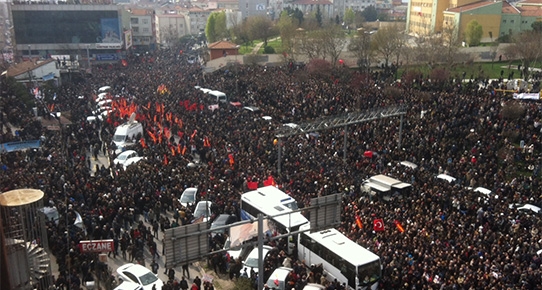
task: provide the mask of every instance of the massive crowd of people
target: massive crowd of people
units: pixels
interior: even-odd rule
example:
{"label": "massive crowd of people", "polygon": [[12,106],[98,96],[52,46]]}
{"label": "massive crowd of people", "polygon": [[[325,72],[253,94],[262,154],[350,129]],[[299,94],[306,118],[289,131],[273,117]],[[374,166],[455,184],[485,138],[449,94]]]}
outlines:
{"label": "massive crowd of people", "polygon": [[[112,238],[118,245],[118,254],[137,261],[143,251],[154,249],[156,257],[157,231],[190,222],[191,210],[186,208],[174,221],[164,214],[182,209],[176,200],[185,188],[194,187],[215,205],[213,212],[238,214],[239,195],[247,190],[247,181],[261,183],[271,175],[279,187],[307,207],[312,197],[343,192],[342,220],[338,230],[380,256],[383,264],[380,288],[385,289],[540,289],[542,260],[536,252],[542,248],[540,215],[511,208],[510,204],[529,203],[540,206],[540,103],[533,101],[517,101],[469,83],[453,80],[437,84],[425,78],[389,83],[341,68],[327,74],[311,74],[310,69],[288,66],[231,66],[205,75],[198,64],[190,64],[175,49],[128,55],[127,64],[95,65],[92,74],[79,83],[64,83],[55,89],[56,99],[45,98],[48,107],[54,102],[54,111],[70,112],[71,124],[58,131],[49,131],[33,118],[31,109],[10,98],[2,98],[3,121],[22,127],[17,137],[8,130],[2,136],[2,142],[23,138],[44,140],[40,149],[4,154],[2,158],[1,191],[22,188],[37,188],[45,191],[45,205],[56,206],[62,217],[59,223],[48,222],[49,244],[63,274],[56,279],[79,288],[82,271],[96,258],[78,252],[78,240]],[[402,129],[398,118],[384,118],[348,126],[346,159],[343,159],[344,129],[337,128],[282,138],[280,144],[274,132],[285,123],[297,123],[394,105],[405,105],[407,110]],[[116,126],[126,121],[133,112],[146,130],[133,148],[146,159],[125,169],[121,166],[90,168],[90,148],[101,148],[114,160],[115,150],[111,140]],[[413,184],[410,194],[385,200],[364,193],[363,180],[375,174],[385,174]],[[101,121],[89,123],[86,119],[94,108],[98,88],[107,85],[114,100],[113,112]],[[212,110],[209,100],[196,86],[220,90],[244,106],[256,106],[261,110],[254,112],[226,103]],[[77,212],[81,214],[87,232],[75,227],[66,228],[65,216],[74,221]],[[385,231],[373,232],[372,223],[375,218],[384,219]],[[435,178],[441,172],[458,178],[452,184]],[[491,189],[491,194],[485,195],[471,189],[480,186]],[[399,165],[403,159],[419,165],[416,169]],[[281,171],[277,170],[279,144],[283,146],[281,154]],[[397,230],[393,221],[400,221],[405,232]],[[154,226],[146,227],[139,221],[144,219]],[[193,156],[197,153],[201,160],[194,165]],[[363,155],[367,151],[375,152],[370,158]],[[68,262],[74,273],[66,273]],[[360,217],[362,228],[355,220]]]}

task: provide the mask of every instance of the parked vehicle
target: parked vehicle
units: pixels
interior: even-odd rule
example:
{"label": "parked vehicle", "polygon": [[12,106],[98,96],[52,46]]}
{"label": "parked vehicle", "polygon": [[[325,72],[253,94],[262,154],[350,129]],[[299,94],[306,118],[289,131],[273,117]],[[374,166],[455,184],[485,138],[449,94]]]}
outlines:
{"label": "parked vehicle", "polygon": [[138,157],[138,153],[134,150],[126,150],[117,156],[113,161],[115,165],[119,164],[124,165],[127,160],[133,157]]}
{"label": "parked vehicle", "polygon": [[[259,270],[258,265],[259,267],[259,260],[258,249],[256,246],[249,254],[243,263],[243,267],[241,271],[241,276],[251,277],[250,276],[251,270],[253,270],[257,274]],[[263,260],[264,260],[272,249],[272,247],[265,245],[264,245],[262,250]]]}
{"label": "parked vehicle", "polygon": [[182,206],[187,207],[196,203],[197,199],[197,195],[198,189],[194,187],[189,187],[191,188],[186,188],[181,195],[179,201]]}
{"label": "parked vehicle", "polygon": [[162,289],[163,281],[158,278],[159,277],[150,271],[150,270],[143,266],[138,264],[129,263],[122,266],[117,269],[118,278],[124,282],[130,282],[138,284],[145,290]]}
{"label": "parked vehicle", "polygon": [[201,220],[202,222],[206,222],[212,219],[212,214],[211,210],[212,202],[210,201],[201,201],[197,203],[197,204],[194,211],[194,220],[202,219]]}

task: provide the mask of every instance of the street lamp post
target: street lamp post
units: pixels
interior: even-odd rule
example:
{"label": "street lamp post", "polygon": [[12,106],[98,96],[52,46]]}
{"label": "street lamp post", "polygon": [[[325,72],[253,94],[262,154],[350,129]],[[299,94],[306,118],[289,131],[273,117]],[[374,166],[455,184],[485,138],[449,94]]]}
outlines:
{"label": "street lamp post", "polygon": [[90,68],[90,57],[89,52],[90,44],[87,44],[86,48],[87,52],[87,63],[89,70]]}
{"label": "street lamp post", "polygon": [[31,59],[31,45],[27,45],[28,51],[28,55],[30,61]]}

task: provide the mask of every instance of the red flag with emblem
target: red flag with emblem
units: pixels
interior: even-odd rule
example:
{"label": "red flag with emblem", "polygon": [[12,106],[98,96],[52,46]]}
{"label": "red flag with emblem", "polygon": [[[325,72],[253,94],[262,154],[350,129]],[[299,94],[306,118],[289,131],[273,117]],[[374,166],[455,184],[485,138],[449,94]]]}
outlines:
{"label": "red flag with emblem", "polygon": [[373,227],[374,231],[383,231],[385,230],[384,225],[383,219],[375,219],[373,222]]}

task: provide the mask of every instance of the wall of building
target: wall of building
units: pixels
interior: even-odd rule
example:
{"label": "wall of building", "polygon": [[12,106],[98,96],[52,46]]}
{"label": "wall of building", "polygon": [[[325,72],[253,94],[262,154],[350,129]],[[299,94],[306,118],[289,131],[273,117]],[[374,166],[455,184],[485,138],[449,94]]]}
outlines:
{"label": "wall of building", "polygon": [[[479,24],[483,26],[483,31],[482,42],[490,42],[492,38],[494,41],[498,36],[498,32],[500,29],[500,14],[486,14],[462,13],[461,18],[459,30],[459,39],[464,40],[465,32],[469,23],[475,19]],[[490,37],[489,32],[492,32],[492,37]]]}
{"label": "wall of building", "polygon": [[[522,27],[521,23],[522,19],[520,15],[518,14],[503,14],[500,20],[500,24],[499,37],[501,37],[510,34],[512,35],[517,33],[521,31],[521,27]],[[529,30],[533,29],[529,27],[528,30]]]}

